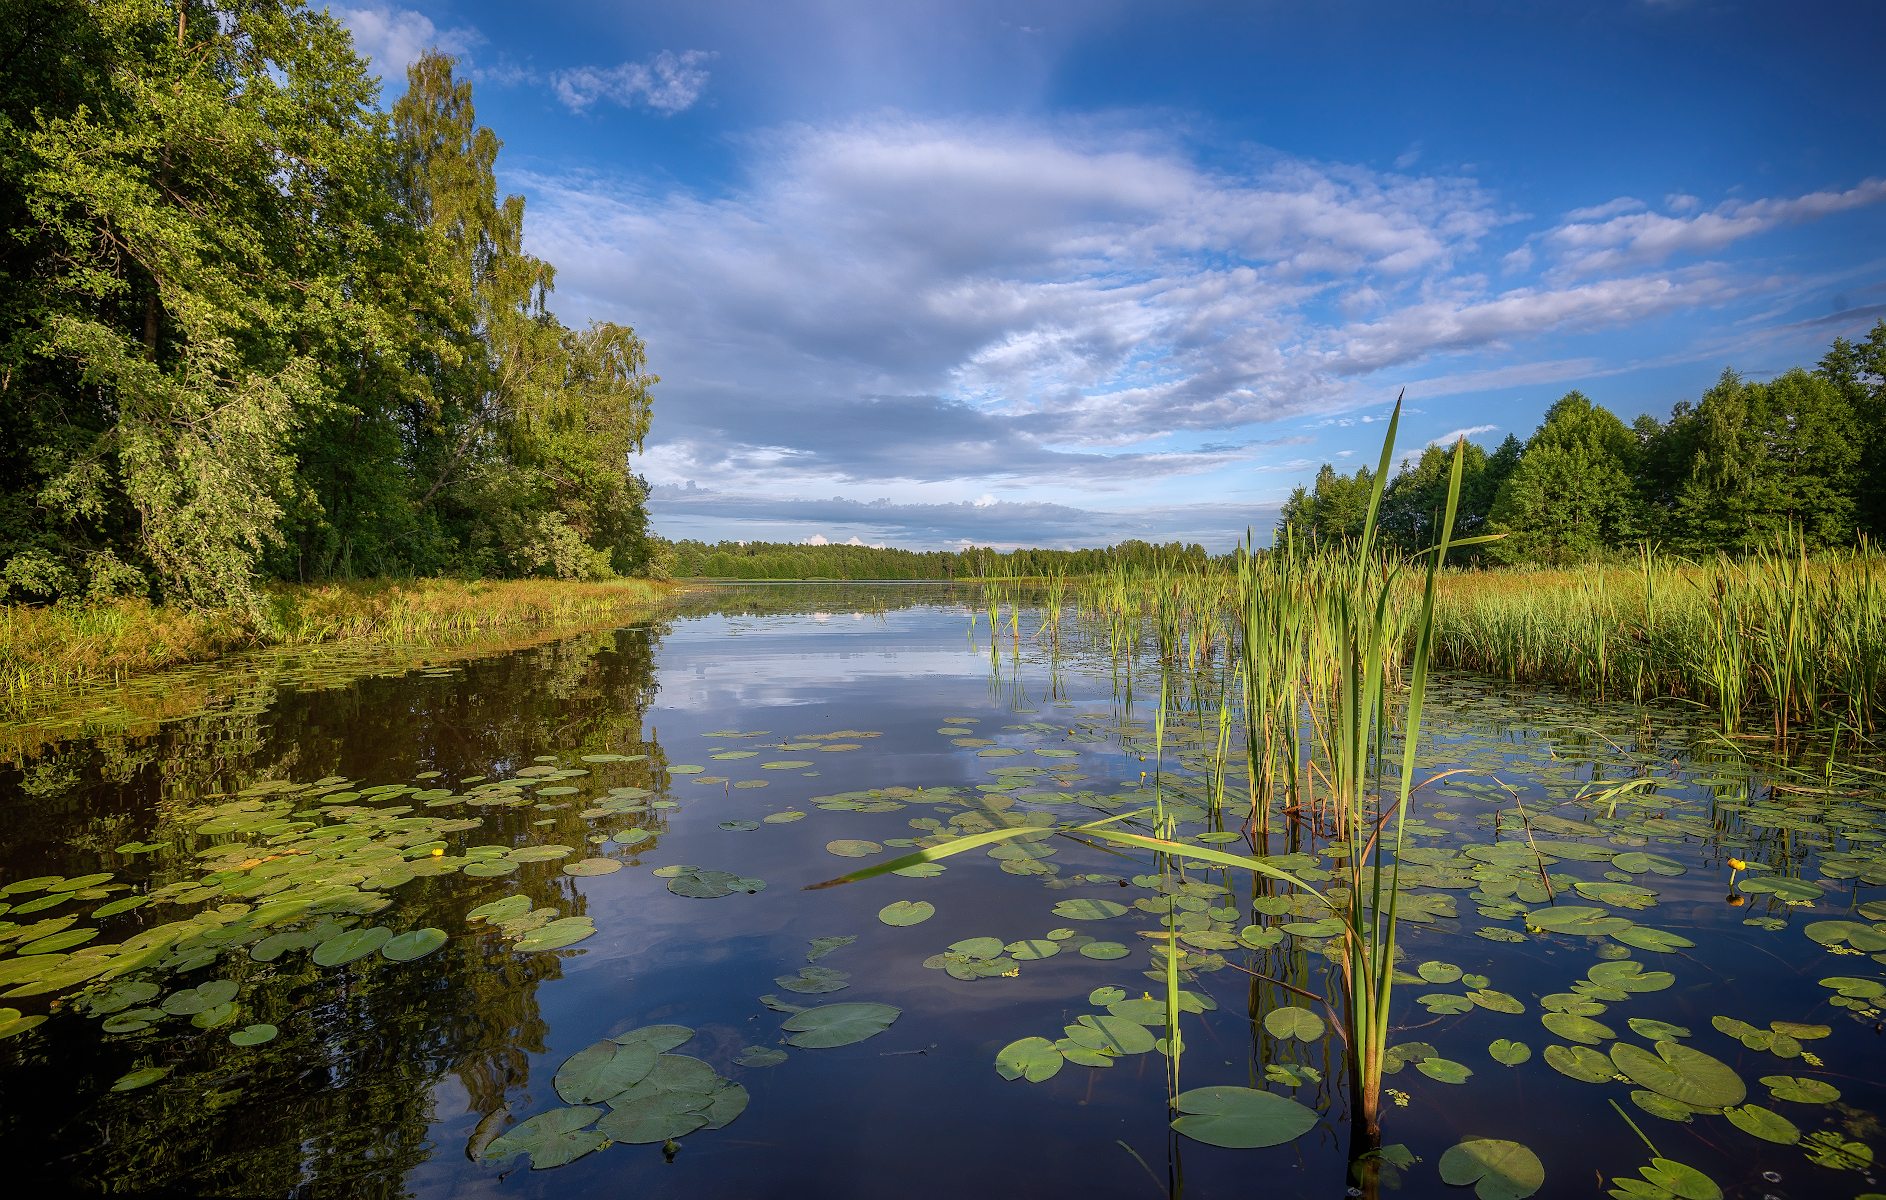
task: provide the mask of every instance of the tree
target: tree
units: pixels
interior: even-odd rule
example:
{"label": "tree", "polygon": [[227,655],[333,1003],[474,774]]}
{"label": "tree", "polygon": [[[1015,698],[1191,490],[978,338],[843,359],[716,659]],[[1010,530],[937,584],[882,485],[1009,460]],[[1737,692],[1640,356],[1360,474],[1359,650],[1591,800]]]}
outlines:
{"label": "tree", "polygon": [[95,3],[22,5],[21,63],[0,97],[0,172],[9,209],[0,287],[7,294],[0,393],[26,448],[7,463],[7,515],[23,518],[10,532],[5,577],[28,594],[144,588],[146,571],[169,599],[257,612],[253,576],[259,554],[282,537],[277,522],[299,490],[289,446],[292,430],[328,403],[316,348],[347,337],[356,319],[345,263],[376,245],[385,213],[372,178],[379,149],[373,83],[332,17],[287,5],[105,0]]}
{"label": "tree", "polygon": [[1876,539],[1886,538],[1886,321],[1877,321],[1865,341],[1857,344],[1838,337],[1815,371],[1830,382],[1841,392],[1853,412],[1861,443],[1854,484],[1854,515],[1857,528]]}
{"label": "tree", "polygon": [[1639,534],[1640,524],[1632,473],[1638,454],[1637,436],[1614,415],[1574,390],[1552,405],[1495,498],[1487,522],[1492,531],[1509,534],[1504,540],[1489,544],[1489,556],[1504,563],[1532,562],[1563,564],[1578,561],[1601,550],[1621,546]]}
{"label": "tree", "polygon": [[1288,530],[1291,536],[1322,542],[1351,540],[1361,537],[1374,485],[1374,474],[1367,466],[1359,467],[1353,476],[1340,475],[1331,464],[1324,464],[1319,471],[1312,490],[1296,487],[1281,508],[1277,528],[1280,534]]}
{"label": "tree", "polygon": [[1669,454],[1680,468],[1669,519],[1673,545],[1690,552],[1747,551],[1769,544],[1785,532],[1796,529],[1812,547],[1844,544],[1854,533],[1854,491],[1861,452],[1861,433],[1852,407],[1833,380],[1796,368],[1765,384],[1749,382],[1728,369],[1695,408],[1673,416]]}

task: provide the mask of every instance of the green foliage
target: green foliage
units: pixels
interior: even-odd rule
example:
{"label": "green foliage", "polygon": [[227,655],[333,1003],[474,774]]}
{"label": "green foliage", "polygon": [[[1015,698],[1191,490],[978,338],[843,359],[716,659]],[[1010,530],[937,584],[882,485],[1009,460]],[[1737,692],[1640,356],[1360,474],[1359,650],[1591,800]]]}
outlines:
{"label": "green foliage", "polygon": [[[1556,402],[1523,446],[1510,434],[1492,455],[1469,443],[1463,461],[1460,519],[1463,535],[1491,531],[1509,534],[1498,543],[1450,554],[1451,566],[1478,563],[1568,565],[1630,552],[1647,541],[1689,556],[1750,555],[1787,543],[1815,550],[1852,545],[1861,534],[1876,538],[1886,532],[1886,320],[1861,343],[1837,339],[1813,373],[1797,368],[1761,384],[1727,370],[1698,403],[1677,403],[1667,422],[1642,414],[1630,425],[1576,390]],[[1407,555],[1431,545],[1449,462],[1448,448],[1428,447],[1419,459],[1406,462],[1384,492],[1379,523],[1385,541]],[[1284,504],[1279,526],[1315,542],[1353,541],[1360,533],[1373,480],[1365,467],[1349,478],[1324,465],[1312,489],[1298,488]]]}
{"label": "green foliage", "polygon": [[1848,543],[1854,531],[1854,490],[1862,441],[1852,405],[1835,383],[1797,368],[1766,384],[1752,383],[1728,370],[1694,409],[1681,408],[1660,434],[1671,444],[1664,457],[1677,474],[1666,489],[1671,498],[1665,519],[1669,542],[1694,553],[1723,549],[1745,552],[1770,544],[1792,528],[1814,548]]}
{"label": "green foliage", "polygon": [[1173,543],[1158,546],[1132,539],[1107,548],[1078,550],[966,548],[958,551],[918,551],[858,545],[720,541],[712,545],[696,540],[686,540],[669,545],[668,576],[678,578],[778,579],[929,579],[1042,577],[1056,575],[1097,575],[1119,570],[1142,572],[1161,569],[1204,570],[1215,561],[1202,545]]}
{"label": "green foliage", "polygon": [[294,3],[27,0],[0,13],[0,39],[13,48],[0,96],[0,466],[0,583],[6,596],[40,600],[154,593],[193,608],[229,608],[261,621],[260,577],[328,578],[418,571],[597,578],[649,567],[643,485],[626,468],[649,428],[651,377],[634,331],[605,323],[569,331],[545,308],[555,270],[521,251],[523,199],[497,201],[492,167],[500,142],[475,122],[469,85],[452,79],[452,59],[423,57],[390,120],[377,109],[377,84],[335,18]]}

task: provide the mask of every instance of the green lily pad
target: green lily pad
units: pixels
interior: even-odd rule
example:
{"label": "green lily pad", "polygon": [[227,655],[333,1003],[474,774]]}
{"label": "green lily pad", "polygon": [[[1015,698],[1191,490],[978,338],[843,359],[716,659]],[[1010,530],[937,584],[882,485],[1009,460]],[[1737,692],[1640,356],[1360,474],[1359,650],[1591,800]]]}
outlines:
{"label": "green lily pad", "polygon": [[775,1066],[786,1061],[789,1056],[784,1050],[768,1046],[748,1046],[732,1059],[738,1065],[757,1068]]}
{"label": "green lily pad", "polygon": [[1058,1073],[1064,1061],[1063,1056],[1049,1040],[1039,1037],[1028,1037],[1012,1042],[998,1051],[994,1063],[997,1073],[1006,1080],[1025,1079],[1030,1083],[1042,1082]]}
{"label": "green lily pad", "polygon": [[1612,857],[1612,865],[1619,870],[1633,874],[1649,872],[1664,876],[1676,876],[1684,874],[1687,869],[1683,864],[1666,856],[1644,852],[1633,851],[1618,854]]}
{"label": "green lily pad", "polygon": [[891,872],[896,875],[912,878],[924,878],[933,877],[944,872],[947,868],[941,864],[930,862],[922,862]]}
{"label": "green lily pad", "polygon": [[1297,1006],[1287,1006],[1274,1009],[1264,1017],[1264,1027],[1272,1036],[1281,1040],[1297,1039],[1306,1042],[1312,1042],[1322,1037],[1326,1030],[1326,1024],[1322,1017],[1308,1009]]}
{"label": "green lily pad", "polygon": [[1468,992],[1467,997],[1475,1005],[1493,1011],[1511,1014],[1519,1014],[1525,1012],[1525,1004],[1509,994],[1484,988]]}
{"label": "green lily pad", "polygon": [[1443,1153],[1438,1165],[1443,1182],[1453,1186],[1474,1185],[1478,1200],[1521,1200],[1536,1193],[1543,1184],[1545,1176],[1543,1164],[1531,1150],[1519,1143],[1493,1139],[1470,1139],[1457,1144]]}
{"label": "green lily pad", "polygon": [[444,930],[429,927],[410,931],[389,938],[379,949],[382,956],[392,961],[401,962],[414,961],[435,951],[445,944],[448,939]]}
{"label": "green lily pad", "polygon": [[1541,1021],[1547,1029],[1569,1040],[1589,1045],[1597,1045],[1615,1038],[1615,1033],[1608,1027],[1587,1017],[1560,1012],[1542,1014]]}
{"label": "green lily pad", "polygon": [[1127,906],[1111,901],[1081,898],[1059,901],[1052,909],[1055,915],[1075,920],[1102,920],[1118,916],[1128,911]]}
{"label": "green lily pad", "polygon": [[1105,1016],[1086,1014],[1081,1017],[1077,1025],[1067,1027],[1065,1031],[1069,1038],[1092,1049],[1107,1051],[1117,1055],[1142,1054],[1152,1050],[1156,1040],[1146,1027],[1138,1022],[1109,1014]]}
{"label": "green lily pad", "polygon": [[0,1010],[0,1040],[25,1033],[45,1022],[48,1018],[46,1014],[23,1015],[16,1009],[6,1008]]}
{"label": "green lily pad", "polygon": [[1676,976],[1666,971],[1645,972],[1641,963],[1634,960],[1602,962],[1589,969],[1587,978],[1601,986],[1632,993],[1648,993],[1663,990],[1673,985]]}
{"label": "green lily pad", "polygon": [[467,920],[487,919],[494,922],[521,916],[531,911],[533,903],[530,897],[522,894],[513,894],[473,908],[467,914]]}
{"label": "green lily pad", "polygon": [[1658,1041],[1655,1056],[1635,1044],[1618,1042],[1611,1048],[1611,1058],[1618,1071],[1643,1087],[1699,1108],[1725,1108],[1742,1103],[1746,1093],[1745,1086],[1731,1068],[1710,1056],[1678,1042]]}
{"label": "green lily pad", "polygon": [[1567,1047],[1558,1045],[1549,1045],[1542,1054],[1547,1065],[1567,1076],[1587,1083],[1598,1083],[1610,1081],[1618,1071],[1611,1060],[1603,1054],[1584,1046]]}
{"label": "green lily pad", "polygon": [[1639,1089],[1631,1091],[1631,1100],[1642,1110],[1663,1119],[1689,1123],[1698,1110],[1682,1102],[1660,1094]]}
{"label": "green lily pad", "polygon": [[1114,1057],[1064,1038],[1053,1044],[1065,1060],[1079,1065],[1097,1068],[1110,1068],[1116,1061]]}
{"label": "green lily pad", "polygon": [[1464,972],[1456,965],[1435,961],[1421,963],[1417,970],[1419,977],[1426,982],[1437,984],[1448,984],[1458,981]]}
{"label": "green lily pad", "polygon": [[895,927],[907,927],[927,920],[935,914],[935,907],[927,901],[897,901],[880,910],[878,918],[882,923]]}
{"label": "green lily pad", "polygon": [[1460,1063],[1440,1058],[1427,1058],[1415,1063],[1416,1068],[1424,1074],[1443,1083],[1454,1084],[1463,1084],[1474,1073],[1471,1069]]}
{"label": "green lily pad", "polygon": [[1495,1041],[1489,1046],[1489,1055],[1503,1065],[1516,1066],[1529,1060],[1532,1052],[1526,1044],[1502,1038]]}
{"label": "green lily pad", "polygon": [[800,768],[814,765],[813,760],[805,760],[787,759],[767,762],[760,764],[763,769],[779,770]]}
{"label": "green lily pad", "polygon": [[565,1164],[606,1144],[607,1136],[597,1131],[582,1129],[603,1113],[600,1109],[588,1107],[554,1109],[526,1120],[485,1146],[484,1157],[498,1160],[521,1152],[530,1155],[534,1169],[544,1169]]}
{"label": "green lily pad", "polygon": [[1617,941],[1639,949],[1660,953],[1696,946],[1693,941],[1671,932],[1634,924],[1631,928],[1610,935]]}
{"label": "green lily pad", "polygon": [[806,957],[808,962],[814,962],[836,950],[852,944],[857,940],[856,935],[844,935],[811,939]]}
{"label": "green lily pad", "polygon": [[1023,939],[1009,944],[1004,948],[1009,957],[1017,961],[1037,961],[1052,957],[1059,953],[1063,947],[1060,942],[1047,939]]}
{"label": "green lily pad", "polygon": [[609,1100],[644,1080],[655,1067],[659,1052],[654,1046],[640,1042],[623,1045],[613,1041],[601,1041],[566,1059],[558,1069],[553,1082],[558,1095],[568,1104],[581,1104]]}
{"label": "green lily pad", "polygon": [[1087,942],[1081,945],[1078,952],[1085,957],[1102,961],[1113,960],[1126,957],[1130,952],[1126,946],[1117,942],[1096,940]]}
{"label": "green lily pad", "polygon": [[827,843],[825,848],[832,854],[854,858],[882,852],[883,846],[875,842],[855,839],[840,839]]}
{"label": "green lily pad", "polygon": [[192,1025],[198,1028],[212,1028],[225,1023],[236,1015],[239,1006],[232,1002],[223,1002],[195,1014],[192,1018]]}
{"label": "green lily pad", "polygon": [[513,944],[512,949],[522,953],[533,953],[551,951],[566,947],[593,935],[597,931],[590,918],[572,917],[551,922],[528,933]]}
{"label": "green lily pad", "polygon": [[1691,1036],[1690,1029],[1661,1021],[1641,1018],[1630,1018],[1627,1023],[1634,1032],[1653,1041],[1673,1040]]}
{"label": "green lily pad", "polygon": [[1116,987],[1104,986],[1093,990],[1087,998],[1088,1003],[1095,1006],[1104,1007],[1125,999],[1126,995],[1124,990]]}
{"label": "green lily pad", "polygon": [[1760,1083],[1769,1088],[1774,1099],[1813,1104],[1828,1104],[1839,1099],[1842,1093],[1832,1085],[1815,1079],[1775,1075],[1760,1078]]}
{"label": "green lily pad", "polygon": [[651,1047],[658,1053],[665,1053],[689,1041],[695,1035],[692,1028],[676,1025],[663,1024],[641,1027],[611,1039],[621,1046],[644,1045]]}
{"label": "green lily pad", "polygon": [[1521,943],[1527,940],[1526,935],[1518,931],[1496,926],[1485,926],[1474,931],[1477,936],[1492,941],[1507,943]]}
{"label": "green lily pad", "polygon": [[849,973],[814,966],[801,968],[797,976],[778,976],[775,982],[785,989],[800,993],[817,994],[833,992],[848,987]]}
{"label": "green lily pad", "polygon": [[1800,1141],[1802,1135],[1800,1129],[1785,1118],[1768,1109],[1752,1104],[1726,1108],[1724,1114],[1732,1124],[1742,1131],[1760,1139],[1780,1144],[1791,1145]]}
{"label": "green lily pad", "polygon": [[1316,1111],[1287,1098],[1266,1091],[1234,1086],[1197,1088],[1180,1094],[1172,1103],[1183,1115],[1172,1121],[1172,1129],[1194,1140],[1225,1148],[1262,1148],[1290,1142],[1315,1126],[1319,1118]]}
{"label": "green lily pad", "polygon": [[713,1130],[724,1128],[744,1112],[750,1103],[750,1093],[741,1085],[725,1081],[718,1081],[709,1096],[709,1105],[705,1112],[709,1119],[703,1128]]}
{"label": "green lily pad", "polygon": [[[1721,1190],[1709,1177],[1684,1164],[1661,1158],[1653,1158],[1650,1166],[1639,1168],[1641,1174],[1658,1190],[1658,1194],[1678,1197],[1682,1200],[1721,1200]],[[1616,1184],[1642,1186],[1631,1180],[1613,1180]]]}
{"label": "green lily pad", "polygon": [[902,1010],[888,1005],[869,1003],[842,1003],[820,1007],[792,1016],[780,1027],[793,1034],[787,1044],[803,1048],[827,1048],[854,1044],[884,1031],[900,1016]]}
{"label": "green lily pad", "polygon": [[136,1069],[122,1076],[112,1084],[111,1091],[122,1092],[138,1089],[158,1081],[170,1074],[174,1068],[170,1066],[162,1067],[147,1067]]}
{"label": "green lily pad", "polygon": [[513,861],[485,860],[470,863],[463,868],[463,874],[474,877],[495,877],[507,875],[516,871],[519,864]]}
{"label": "green lily pad", "polygon": [[270,1024],[252,1024],[228,1036],[231,1044],[241,1047],[247,1047],[263,1044],[273,1040],[278,1036],[278,1028]]}
{"label": "green lily pad", "polygon": [[609,858],[594,857],[566,864],[561,869],[564,875],[580,877],[600,876],[619,871],[624,866],[620,860]]}
{"label": "green lily pad", "polygon": [[1431,1013],[1443,1015],[1454,1015],[1470,1011],[1474,1007],[1473,1002],[1464,996],[1442,993],[1432,993],[1415,998]]}

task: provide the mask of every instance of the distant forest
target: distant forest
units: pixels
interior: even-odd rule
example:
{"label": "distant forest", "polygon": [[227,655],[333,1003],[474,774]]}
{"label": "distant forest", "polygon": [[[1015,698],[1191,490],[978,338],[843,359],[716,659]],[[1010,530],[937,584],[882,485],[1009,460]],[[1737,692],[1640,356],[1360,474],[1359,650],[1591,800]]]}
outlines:
{"label": "distant forest", "polygon": [[674,543],[670,570],[675,578],[948,580],[960,578],[1096,574],[1121,566],[1143,571],[1156,565],[1179,568],[1208,566],[1214,559],[1202,545],[1172,542],[1160,546],[1132,539],[1104,549],[1075,550],[966,548],[955,551],[914,551],[864,546],[722,541],[711,545],[694,539]]}
{"label": "distant forest", "polygon": [[[1679,402],[1665,422],[1644,414],[1631,425],[1575,390],[1554,403],[1526,442],[1510,435],[1490,454],[1470,442],[1465,450],[1457,533],[1505,532],[1507,538],[1459,555],[1460,562],[1570,564],[1649,544],[1684,555],[1751,552],[1797,534],[1811,548],[1839,547],[1886,535],[1886,322],[1879,322],[1862,343],[1838,338],[1813,372],[1795,368],[1763,384],[1727,371],[1696,403]],[[1431,544],[1447,495],[1452,446],[1432,446],[1400,469],[1385,489],[1379,523],[1389,543],[1408,552]],[[1347,476],[1325,463],[1311,488],[1296,488],[1282,509],[1278,533],[1324,543],[1359,536],[1375,476],[1367,466]]]}
{"label": "distant forest", "polygon": [[652,377],[635,331],[605,322],[567,329],[548,309],[556,269],[523,251],[524,199],[496,192],[497,135],[477,124],[470,87],[437,52],[418,60],[390,114],[379,107],[379,81],[326,9],[217,0],[8,0],[0,15],[0,567],[0,599],[34,601],[147,596],[193,607],[259,611],[258,582],[406,575],[605,577],[648,569],[645,486],[627,470],[650,425]]}

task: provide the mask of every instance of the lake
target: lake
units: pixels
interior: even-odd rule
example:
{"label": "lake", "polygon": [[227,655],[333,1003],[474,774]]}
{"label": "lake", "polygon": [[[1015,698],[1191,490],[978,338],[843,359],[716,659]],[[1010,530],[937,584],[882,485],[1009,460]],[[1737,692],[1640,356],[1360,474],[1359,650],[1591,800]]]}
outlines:
{"label": "lake", "polygon": [[[12,722],[0,844],[2,1142],[24,1189],[278,1196],[887,1196],[1326,1197],[1350,1190],[1348,1073],[1326,1008],[1334,947],[1316,909],[1253,877],[1054,832],[1160,801],[1203,846],[1267,855],[1311,882],[1330,878],[1318,812],[1273,802],[1268,845],[1233,840],[1249,811],[1240,731],[1219,756],[1223,654],[1170,662],[1163,735],[1158,655],[1118,656],[1070,613],[1002,610],[998,642],[975,590],[925,585],[752,585],[696,595],[660,618],[461,657],[400,648],[309,650],[139,683],[137,720],[106,692],[60,699]],[[1722,737],[1694,706],[1609,704],[1453,673],[1435,681],[1420,740],[1422,777],[1402,858],[1409,874],[1383,1141],[1394,1147],[1368,1191],[1455,1197],[1436,1164],[1466,1137],[1520,1142],[1544,1165],[1543,1194],[1699,1195],[1675,1161],[1733,1197],[1852,1197],[1877,1191],[1886,946],[1886,779],[1879,756]],[[1183,941],[1180,1089],[1260,1089],[1312,1110],[1303,1133],[1263,1149],[1215,1146],[1171,1128],[1163,971],[1147,932]],[[1013,828],[1015,836],[924,866],[820,890],[807,887],[969,833]]]}

